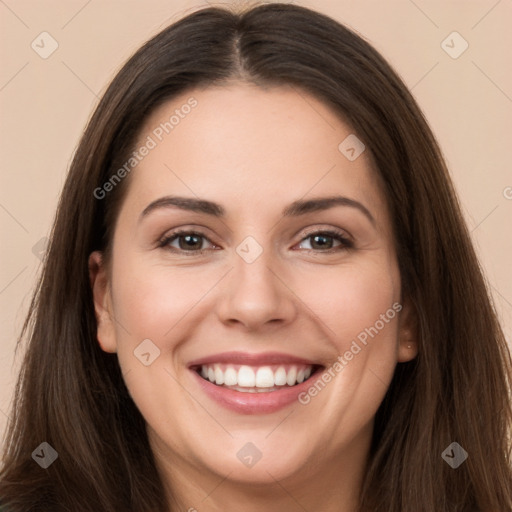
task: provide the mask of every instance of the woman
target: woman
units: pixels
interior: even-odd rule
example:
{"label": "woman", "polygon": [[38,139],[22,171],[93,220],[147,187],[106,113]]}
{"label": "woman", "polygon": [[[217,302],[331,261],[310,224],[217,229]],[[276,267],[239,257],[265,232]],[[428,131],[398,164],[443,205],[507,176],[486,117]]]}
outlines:
{"label": "woman", "polygon": [[492,305],[445,165],[431,131],[406,87],[379,54],[356,34],[325,16],[297,6],[270,3],[237,14],[217,7],[201,10],[168,27],[142,47],[114,78],[88,125],[75,156],[60,201],[44,269],[24,330],[29,343],[6,441],[7,450],[1,475],[0,500],[11,511],[166,511],[261,510],[388,511],[506,511],[512,507],[510,452],[510,355]]}

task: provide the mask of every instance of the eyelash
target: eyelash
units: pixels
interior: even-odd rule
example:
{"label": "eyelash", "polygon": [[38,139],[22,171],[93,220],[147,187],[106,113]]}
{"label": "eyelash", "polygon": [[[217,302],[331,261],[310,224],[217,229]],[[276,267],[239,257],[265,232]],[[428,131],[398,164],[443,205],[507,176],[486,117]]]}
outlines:
{"label": "eyelash", "polygon": [[[342,231],[328,229],[326,230],[318,230],[306,233],[299,243],[300,243],[309,238],[311,238],[317,235],[322,235],[327,237],[331,237],[341,242],[341,245],[336,247],[325,250],[303,249],[310,252],[325,253],[330,254],[346,250],[352,249],[354,246],[353,242],[346,237]],[[182,230],[177,230],[163,237],[158,243],[158,248],[167,248],[172,252],[185,254],[187,256],[199,256],[212,249],[188,250],[178,249],[169,247],[169,244],[181,236],[190,235],[201,237],[212,243],[203,233],[192,230],[180,229]]]}

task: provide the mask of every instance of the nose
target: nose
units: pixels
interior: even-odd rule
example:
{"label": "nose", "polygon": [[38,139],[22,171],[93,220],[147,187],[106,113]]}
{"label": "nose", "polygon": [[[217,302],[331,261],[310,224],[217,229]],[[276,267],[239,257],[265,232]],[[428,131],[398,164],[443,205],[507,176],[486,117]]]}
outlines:
{"label": "nose", "polygon": [[250,264],[237,254],[234,254],[234,268],[228,275],[217,304],[218,316],[224,324],[238,324],[251,331],[261,329],[271,325],[284,325],[293,321],[297,310],[293,292],[287,280],[285,272],[279,270],[270,250],[264,250],[260,256]]}

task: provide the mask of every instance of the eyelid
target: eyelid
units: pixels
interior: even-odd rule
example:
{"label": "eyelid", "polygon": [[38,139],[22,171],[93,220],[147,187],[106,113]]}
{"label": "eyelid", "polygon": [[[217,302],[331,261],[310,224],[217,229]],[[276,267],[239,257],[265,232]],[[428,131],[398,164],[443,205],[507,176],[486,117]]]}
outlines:
{"label": "eyelid", "polygon": [[353,237],[351,236],[349,232],[344,229],[332,226],[328,226],[324,227],[312,226],[314,227],[308,227],[301,231],[302,235],[301,242],[303,238],[310,236],[314,234],[325,233],[331,233],[344,238],[348,240],[353,241]]}

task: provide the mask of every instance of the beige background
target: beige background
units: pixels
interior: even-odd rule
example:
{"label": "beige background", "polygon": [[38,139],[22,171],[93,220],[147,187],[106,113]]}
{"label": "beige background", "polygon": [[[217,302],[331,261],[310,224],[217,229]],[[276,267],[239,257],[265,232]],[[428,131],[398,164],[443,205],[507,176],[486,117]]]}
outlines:
{"label": "beige background", "polygon": [[[0,0],[1,67],[0,72],[0,160],[1,164],[0,223],[2,236],[0,278],[0,310],[2,330],[0,344],[0,435],[7,425],[11,398],[22,352],[14,355],[15,344],[39,269],[42,239],[48,235],[59,195],[72,154],[87,120],[113,74],[141,43],[170,23],[207,2],[156,0],[151,1],[71,0],[36,1]],[[512,77],[510,55],[512,44],[512,0],[394,0],[332,0],[306,1],[298,0],[299,4],[317,9],[352,27],[375,46],[395,68],[412,91],[436,134],[451,170],[467,219],[509,341],[512,337],[511,221],[512,215],[512,175],[510,163],[512,124]],[[455,30],[469,45],[466,51],[454,60],[440,44]],[[58,42],[58,49],[45,60],[31,48],[32,42],[50,49],[48,36],[37,37],[45,30]],[[452,36],[446,40],[452,52],[460,52],[464,41]]]}

